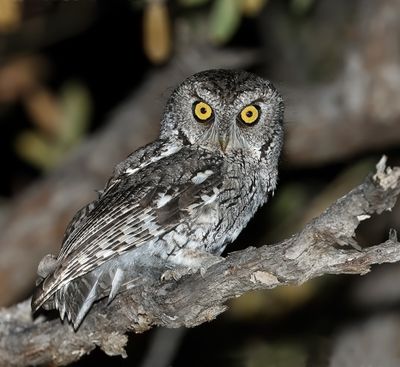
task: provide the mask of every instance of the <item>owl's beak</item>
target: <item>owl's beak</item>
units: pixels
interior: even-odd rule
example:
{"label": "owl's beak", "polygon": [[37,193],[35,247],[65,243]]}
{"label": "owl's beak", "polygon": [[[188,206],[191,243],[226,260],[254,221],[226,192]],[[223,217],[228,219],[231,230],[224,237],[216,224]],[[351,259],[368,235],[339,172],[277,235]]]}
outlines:
{"label": "owl's beak", "polygon": [[218,139],[220,146],[223,152],[225,152],[227,146],[229,142],[229,137],[227,136],[219,136]]}

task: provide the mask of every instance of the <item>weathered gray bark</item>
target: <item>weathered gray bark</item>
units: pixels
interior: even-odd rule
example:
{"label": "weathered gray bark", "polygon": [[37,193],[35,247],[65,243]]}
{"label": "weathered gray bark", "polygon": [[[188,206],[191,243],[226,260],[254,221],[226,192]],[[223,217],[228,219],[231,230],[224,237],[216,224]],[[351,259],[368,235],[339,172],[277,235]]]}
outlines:
{"label": "weathered gray bark", "polygon": [[306,225],[302,231],[279,243],[256,248],[251,247],[228,255],[226,259],[210,268],[204,275],[194,274],[175,282],[162,282],[158,280],[159,272],[147,271],[147,276],[139,280],[136,288],[118,296],[108,307],[104,301],[95,305],[76,333],[67,322],[62,323],[57,319],[49,321],[41,317],[33,322],[30,315],[29,300],[10,308],[0,311],[0,365],[5,366],[20,366],[50,363],[64,365],[73,362],[99,345],[107,354],[124,354],[124,346],[127,340],[125,333],[129,331],[141,333],[156,325],[171,327],[192,327],[213,319],[225,310],[227,301],[246,292],[258,289],[268,289],[287,284],[297,285],[324,274],[364,274],[369,271],[371,264],[400,261],[400,244],[397,240],[396,232],[392,230],[387,241],[378,245],[358,250],[354,235],[359,223],[375,213],[379,214],[393,207],[400,192],[400,166],[393,169],[385,167],[385,159],[381,159],[374,176],[370,176],[360,185],[329,207],[326,211]]}

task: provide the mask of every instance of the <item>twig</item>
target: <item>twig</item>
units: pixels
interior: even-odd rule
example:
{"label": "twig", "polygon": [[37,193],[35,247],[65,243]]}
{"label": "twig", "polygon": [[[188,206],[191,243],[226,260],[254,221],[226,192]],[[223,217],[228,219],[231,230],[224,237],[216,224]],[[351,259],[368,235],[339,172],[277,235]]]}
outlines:
{"label": "twig", "polygon": [[385,157],[378,163],[376,175],[370,176],[359,186],[337,201],[318,217],[311,221],[302,231],[279,243],[258,248],[250,248],[229,254],[225,260],[208,269],[205,275],[195,274],[186,277],[177,282],[159,282],[159,273],[148,271],[134,289],[122,294],[108,306],[103,302],[96,303],[78,331],[74,332],[71,326],[56,319],[49,321],[42,318],[35,321],[31,320],[28,300],[18,305],[0,312],[0,365],[5,366],[21,366],[50,363],[64,365],[75,361],[99,345],[109,355],[124,354],[124,347],[127,340],[126,331],[141,333],[156,325],[167,327],[192,327],[213,319],[227,308],[226,301],[251,290],[268,289],[283,285],[297,285],[324,274],[364,274],[369,271],[371,264],[400,261],[400,247],[395,230],[391,231],[387,241],[378,245],[359,250],[351,248],[357,246],[354,235],[359,223],[375,213],[379,214],[393,207],[400,192],[400,167],[386,168]]}

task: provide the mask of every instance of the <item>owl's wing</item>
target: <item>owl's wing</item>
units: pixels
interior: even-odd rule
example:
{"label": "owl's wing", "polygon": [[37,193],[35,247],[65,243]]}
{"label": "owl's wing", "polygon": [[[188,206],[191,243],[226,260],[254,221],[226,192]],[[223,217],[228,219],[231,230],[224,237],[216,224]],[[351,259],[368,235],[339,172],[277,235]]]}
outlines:
{"label": "owl's wing", "polygon": [[[97,205],[102,197],[113,187],[120,182],[120,177],[128,168],[134,167],[138,170],[142,168],[146,163],[164,158],[171,154],[171,150],[164,147],[168,146],[165,141],[159,140],[140,148],[132,153],[123,161],[116,166],[113,173],[113,174],[102,191],[98,191],[98,198],[82,208],[76,213],[66,228],[63,238],[62,252],[67,252],[68,249],[65,244],[72,233],[85,221],[89,214]],[[147,158],[151,155],[152,159]]]}
{"label": "owl's wing", "polygon": [[71,281],[89,272],[111,259],[150,241],[160,236],[186,220],[189,211],[201,207],[207,203],[206,199],[215,195],[215,190],[222,182],[221,163],[216,161],[200,164],[195,170],[192,160],[182,157],[183,161],[179,159],[168,159],[164,165],[169,167],[166,174],[162,166],[158,165],[156,170],[150,165],[142,169],[134,180],[131,175],[123,174],[117,179],[113,183],[99,199],[94,207],[80,225],[72,231],[64,243],[57,260],[58,265],[52,274],[48,276],[38,288],[32,303],[33,310],[37,309],[58,290]]}
{"label": "owl's wing", "polygon": [[98,200],[96,200],[81,208],[74,216],[68,225],[65,231],[63,238],[63,242],[65,242],[71,234],[73,232],[79,227],[93,209],[96,207]]}

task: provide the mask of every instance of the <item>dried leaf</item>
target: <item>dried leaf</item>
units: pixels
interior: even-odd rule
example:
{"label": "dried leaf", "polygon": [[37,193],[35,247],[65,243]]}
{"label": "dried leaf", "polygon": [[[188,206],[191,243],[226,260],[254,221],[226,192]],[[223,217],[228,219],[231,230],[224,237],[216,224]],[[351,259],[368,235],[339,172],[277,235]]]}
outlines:
{"label": "dried leaf", "polygon": [[16,138],[15,148],[17,152],[24,160],[41,169],[48,169],[54,166],[62,157],[63,151],[58,148],[58,146],[54,146],[53,142],[48,140],[44,136],[32,131],[24,131]]}
{"label": "dried leaf", "polygon": [[14,0],[0,0],[0,32],[7,32],[15,30],[19,26],[21,19],[21,13],[20,6],[22,2]]}
{"label": "dried leaf", "polygon": [[26,104],[34,120],[40,127],[40,131],[28,131],[24,132],[17,137],[16,144],[16,150],[21,157],[35,166],[45,170],[54,167],[72,147],[77,144],[84,135],[87,130],[91,111],[91,102],[89,94],[86,89],[81,84],[74,82],[68,82],[62,89],[60,97],[55,103],[52,99],[56,99],[44,90],[36,96],[29,99],[29,103]]}
{"label": "dried leaf", "polygon": [[256,16],[261,11],[265,4],[266,4],[267,0],[242,0],[241,9],[242,7],[242,13],[246,16]]}
{"label": "dried leaf", "polygon": [[148,3],[144,10],[143,22],[144,32],[144,50],[146,55],[152,63],[157,64],[163,63],[169,58],[171,51],[171,25],[167,7],[164,1],[158,0],[157,1],[153,0]]}
{"label": "dried leaf", "polygon": [[0,67],[0,102],[10,103],[30,93],[35,88],[43,77],[47,68],[46,62],[42,57],[35,55],[27,55],[25,56],[19,56],[9,61]]}
{"label": "dried leaf", "polygon": [[78,143],[85,134],[88,128],[91,112],[92,111],[91,98],[89,93],[85,86],[78,82],[74,81],[70,81],[63,86],[60,97],[63,114],[62,119],[61,128],[59,132],[59,136],[60,144],[62,144],[68,149]]}
{"label": "dried leaf", "polygon": [[212,41],[218,44],[223,44],[230,40],[238,28],[240,23],[241,17],[241,5],[240,0],[215,0],[211,11],[210,26],[210,36]]}
{"label": "dried leaf", "polygon": [[47,89],[43,87],[42,88],[38,88],[32,93],[28,94],[24,100],[26,110],[34,124],[38,126],[41,131],[45,134],[52,137],[56,137],[60,128],[62,114],[58,98]]}

